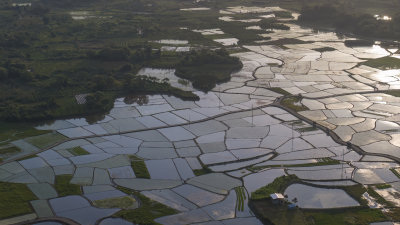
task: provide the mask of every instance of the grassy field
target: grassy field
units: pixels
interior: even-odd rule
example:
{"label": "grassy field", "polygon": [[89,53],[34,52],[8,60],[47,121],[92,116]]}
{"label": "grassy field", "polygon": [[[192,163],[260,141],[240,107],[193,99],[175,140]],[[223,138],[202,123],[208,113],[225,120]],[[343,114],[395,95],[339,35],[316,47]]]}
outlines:
{"label": "grassy field", "polygon": [[98,207],[99,208],[115,208],[128,209],[135,208],[136,204],[137,203],[135,199],[129,196],[127,196],[123,197],[113,198],[101,200],[97,200],[93,202],[94,206]]}
{"label": "grassy field", "polygon": [[0,154],[9,154],[16,153],[21,151],[20,149],[14,146],[4,146],[4,148],[0,148]]}
{"label": "grassy field", "polygon": [[204,174],[212,173],[212,170],[206,166],[204,164],[202,169],[197,169],[193,170],[193,171],[196,176],[206,175]]}
{"label": "grassy field", "polygon": [[372,59],[362,63],[364,65],[370,66],[371,67],[380,69],[384,70],[393,69],[400,69],[400,59],[388,56],[386,57],[384,57],[376,59]]}
{"label": "grassy field", "polygon": [[310,224],[321,225],[340,225],[344,224],[349,225],[369,225],[370,223],[377,222],[386,221],[387,217],[378,209],[372,209],[363,207],[361,208],[350,208],[333,210],[303,210],[304,215],[307,221],[310,221]]}
{"label": "grassy field", "polygon": [[36,196],[31,192],[25,184],[20,184],[0,182],[0,194],[1,198],[0,205],[0,219],[32,213],[33,211],[28,201],[37,200]]}
{"label": "grassy field", "polygon": [[55,185],[54,185],[57,192],[60,197],[64,196],[73,195],[81,195],[82,193],[81,187],[78,185],[74,184],[70,184],[71,178],[72,180],[72,175],[57,175],[55,179]]}
{"label": "grassy field", "polygon": [[84,149],[80,147],[76,147],[68,150],[71,154],[72,154],[76,156],[85,155],[91,154],[89,152]]}
{"label": "grassy field", "polygon": [[45,134],[29,138],[26,139],[26,141],[39,148],[40,149],[44,149],[55,144],[68,139],[64,136],[58,133],[48,133],[46,134]]}
{"label": "grassy field", "polygon": [[363,185],[359,184],[355,185],[349,186],[345,186],[335,187],[336,188],[342,189],[347,193],[353,198],[359,202],[361,206],[367,206],[367,201],[362,197],[365,192],[367,192],[367,190]]}
{"label": "grassy field", "polygon": [[0,120],[0,146],[9,144],[11,142],[15,140],[22,139],[28,137],[36,136],[44,134],[49,133],[49,131],[45,131],[37,130],[33,128],[34,124],[28,123],[17,123],[1,122]]}

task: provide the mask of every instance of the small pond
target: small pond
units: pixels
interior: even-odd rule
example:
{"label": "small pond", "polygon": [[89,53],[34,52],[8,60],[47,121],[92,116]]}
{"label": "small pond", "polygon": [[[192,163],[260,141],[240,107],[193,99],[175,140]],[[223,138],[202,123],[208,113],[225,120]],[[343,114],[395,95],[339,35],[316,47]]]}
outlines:
{"label": "small pond", "polygon": [[151,77],[155,77],[161,80],[166,79],[168,79],[171,86],[179,88],[188,91],[192,91],[194,90],[192,85],[190,81],[183,79],[180,78],[175,75],[175,69],[164,69],[146,68],[142,68],[138,73],[138,75],[145,75]]}
{"label": "small pond", "polygon": [[314,187],[301,184],[293,184],[288,187],[285,191],[285,195],[288,195],[288,199],[291,201],[295,198],[297,198],[297,205],[301,208],[335,208],[348,207],[359,206],[359,203],[348,195],[344,190],[338,189],[327,189]]}

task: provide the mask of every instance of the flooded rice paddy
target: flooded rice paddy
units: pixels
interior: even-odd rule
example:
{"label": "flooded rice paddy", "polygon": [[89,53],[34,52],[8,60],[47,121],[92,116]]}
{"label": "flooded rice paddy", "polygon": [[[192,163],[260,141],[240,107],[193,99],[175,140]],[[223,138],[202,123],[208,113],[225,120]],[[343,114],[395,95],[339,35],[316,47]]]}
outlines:
{"label": "flooded rice paddy", "polygon": [[[379,46],[350,48],[344,45],[345,36],[340,38],[334,33],[316,32],[289,22],[290,30],[278,30],[273,33],[264,33],[273,39],[294,38],[307,43],[301,44],[265,45],[261,44],[240,46],[243,51],[231,55],[239,58],[243,64],[243,69],[233,74],[230,81],[219,85],[208,93],[197,91],[190,84],[176,77],[173,70],[143,68],[138,74],[169,80],[172,86],[192,91],[200,97],[200,101],[185,101],[168,95],[132,96],[115,100],[113,109],[100,120],[90,123],[84,118],[67,119],[36,127],[40,130],[49,130],[66,137],[66,141],[41,149],[34,140],[43,140],[43,136],[19,140],[11,143],[22,150],[19,156],[31,154],[31,158],[16,160],[7,157],[0,167],[0,180],[4,182],[23,183],[41,200],[31,202],[37,217],[62,216],[84,224],[124,224],[128,221],[106,218],[120,210],[116,208],[101,209],[91,205],[93,201],[128,196],[114,187],[117,185],[135,190],[151,199],[177,210],[178,214],[159,218],[155,221],[162,224],[190,224],[206,222],[218,224],[262,224],[248,207],[238,211],[235,187],[244,187],[246,199],[256,190],[271,183],[278,177],[293,174],[310,185],[292,184],[285,191],[289,201],[295,202],[301,208],[334,208],[358,206],[358,202],[341,189],[329,188],[333,186],[346,186],[358,183],[371,184],[392,183],[394,188],[377,192],[397,203],[400,180],[390,169],[399,168],[400,148],[399,124],[400,120],[400,98],[383,93],[371,93],[377,90],[381,91],[399,88],[398,70],[382,70],[361,64],[367,60],[391,55],[394,50],[389,51]],[[70,183],[83,186],[81,195],[59,197],[52,185],[59,174],[72,176]],[[307,108],[295,114],[273,103],[282,95],[273,88],[279,88],[293,95],[304,96],[300,103]],[[221,17],[242,13],[273,13],[278,8],[231,7],[221,11]],[[131,155],[142,160],[149,173],[149,178],[139,178],[131,166]],[[160,40],[159,44],[174,45],[189,45],[187,40]],[[221,29],[211,28],[202,30],[194,30],[204,35],[223,34]],[[233,37],[229,39],[215,39],[223,45],[237,45],[239,40]],[[356,151],[332,138],[327,129],[343,141],[359,147]],[[84,149],[85,155],[74,155],[70,150],[77,147]],[[210,174],[195,175],[203,168],[208,167]],[[327,159],[336,160],[337,164],[331,165],[323,164]],[[320,52],[315,49],[330,47],[334,51]],[[322,126],[324,130],[313,127],[314,122]],[[76,16],[88,16],[82,13]],[[225,20],[233,23],[239,21]]]}

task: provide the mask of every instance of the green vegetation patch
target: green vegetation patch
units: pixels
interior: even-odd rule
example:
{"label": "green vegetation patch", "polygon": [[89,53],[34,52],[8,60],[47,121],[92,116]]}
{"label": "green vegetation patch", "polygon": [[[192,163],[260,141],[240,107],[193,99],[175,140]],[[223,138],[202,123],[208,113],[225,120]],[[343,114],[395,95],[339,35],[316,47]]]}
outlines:
{"label": "green vegetation patch", "polygon": [[292,13],[289,11],[275,11],[274,14],[276,17],[281,18],[293,18]]}
{"label": "green vegetation patch", "polygon": [[328,158],[320,158],[322,159],[318,159],[318,162],[312,163],[297,164],[279,165],[258,166],[254,166],[247,168],[251,171],[255,171],[254,172],[267,168],[274,167],[283,167],[287,168],[292,167],[310,167],[319,166],[332,165],[336,165],[340,164],[340,161],[334,159]]}
{"label": "green vegetation patch", "polygon": [[51,132],[52,131],[44,131],[35,129],[33,124],[27,123],[18,123],[4,122],[0,122],[0,145],[6,145],[13,141],[29,137],[36,136],[44,134]]}
{"label": "green vegetation patch", "polygon": [[367,188],[367,191],[370,196],[374,198],[376,202],[385,206],[390,207],[394,207],[394,204],[391,202],[387,201],[380,195],[379,195],[371,186]]}
{"label": "green vegetation patch", "polygon": [[320,162],[323,165],[335,165],[340,164],[340,161],[338,160],[326,157],[327,158],[323,158],[317,159],[319,164]]}
{"label": "green vegetation patch", "polygon": [[379,184],[374,186],[378,189],[385,189],[393,187],[389,184]]}
{"label": "green vegetation patch", "polygon": [[128,209],[132,209],[137,208],[138,204],[136,200],[133,197],[129,196],[123,196],[125,197],[112,198],[101,200],[97,200],[93,202],[94,206],[98,207],[99,208],[115,208]]}
{"label": "green vegetation patch", "polygon": [[323,47],[319,48],[311,49],[319,52],[325,52],[334,51],[337,49],[330,47]]}
{"label": "green vegetation patch", "polygon": [[350,47],[368,47],[373,45],[374,43],[374,41],[370,40],[366,40],[358,39],[356,40],[345,40],[344,42],[345,46]]}
{"label": "green vegetation patch", "polygon": [[72,175],[59,175],[55,177],[55,185],[54,185],[57,192],[60,197],[64,196],[73,195],[81,195],[82,193],[80,185],[72,184],[70,182],[72,178]]}
{"label": "green vegetation patch", "polygon": [[296,96],[294,96],[285,98],[281,101],[281,105],[282,105],[297,112],[300,111],[304,111],[309,109],[301,103],[301,98]]}
{"label": "green vegetation patch", "polygon": [[265,199],[270,197],[270,194],[283,192],[290,184],[300,180],[299,179],[296,175],[290,175],[286,176],[282,176],[277,178],[271,183],[259,189],[252,193],[251,194],[251,199],[255,200],[260,199]]}
{"label": "green vegetation patch", "polygon": [[68,139],[64,136],[56,132],[51,132],[53,133],[49,133],[33,137],[29,138],[26,139],[26,141],[37,147],[41,149],[44,149],[49,147],[53,145],[62,141],[66,140]]}
{"label": "green vegetation patch", "polygon": [[244,187],[236,187],[235,190],[237,197],[237,201],[236,208],[237,210],[242,212],[244,209],[244,205],[246,198],[245,190]]}
{"label": "green vegetation patch", "polygon": [[212,170],[206,166],[204,164],[202,168],[203,169],[197,169],[193,170],[194,174],[197,176],[206,175],[204,174],[212,173]]}
{"label": "green vegetation patch", "polygon": [[238,58],[233,57],[229,56],[229,54],[226,50],[223,49],[214,51],[205,50],[197,51],[193,51],[188,55],[180,62],[176,68],[176,76],[187,79],[193,82],[193,87],[205,91],[209,91],[216,86],[217,83],[225,82],[230,80],[232,71],[233,72],[241,69],[243,65]]}
{"label": "green vegetation patch", "polygon": [[131,166],[134,171],[135,175],[137,178],[141,178],[150,179],[150,175],[144,161],[136,156],[132,156],[134,155],[130,156],[131,162]]}
{"label": "green vegetation patch", "polygon": [[272,39],[269,37],[263,37],[259,35],[265,33],[265,31],[259,30],[250,30],[246,29],[246,27],[252,25],[247,23],[229,22],[220,22],[218,26],[220,26],[222,31],[226,34],[236,38],[239,39],[239,45],[245,45],[254,44],[255,41],[265,40]]}
{"label": "green vegetation patch", "polygon": [[297,128],[296,130],[300,132],[309,132],[318,130],[318,128],[316,127],[305,127],[301,128]]}
{"label": "green vegetation patch", "polygon": [[400,221],[400,208],[398,207],[394,208],[391,208],[386,212],[385,213],[386,216],[392,220],[390,221]]}
{"label": "green vegetation patch", "polygon": [[89,152],[82,148],[78,146],[79,147],[71,148],[73,149],[68,149],[69,152],[75,156],[86,155],[90,154]]}
{"label": "green vegetation patch", "polygon": [[391,95],[395,97],[400,97],[400,91],[398,90],[390,90],[386,91],[383,93]]}
{"label": "green vegetation patch", "polygon": [[371,67],[385,70],[392,69],[400,69],[400,59],[388,56],[384,57],[375,59],[372,59],[362,63],[364,65],[370,66]]}
{"label": "green vegetation patch", "polygon": [[279,30],[290,30],[290,27],[284,24],[278,23],[277,23],[275,19],[265,19],[263,20],[262,20],[258,23],[261,28],[263,29],[267,29],[274,30],[274,29]]}
{"label": "green vegetation patch", "polygon": [[367,190],[363,185],[360,184],[349,186],[344,186],[336,187],[342,189],[347,193],[353,198],[359,202],[361,206],[367,206],[367,200],[362,197],[365,192],[367,192]]}
{"label": "green vegetation patch", "polygon": [[17,153],[21,151],[18,147],[14,146],[6,146],[3,148],[4,147],[0,147],[0,154],[10,154]]}
{"label": "green vegetation patch", "polygon": [[1,198],[0,205],[0,219],[17,216],[25,214],[31,213],[34,211],[31,207],[29,202],[37,199],[36,197],[29,189],[25,184],[21,184],[11,183],[0,182],[0,194]]}
{"label": "green vegetation patch", "polygon": [[267,88],[270,90],[277,93],[281,94],[285,96],[291,95],[293,95],[281,88],[273,87],[275,88]]}
{"label": "green vegetation patch", "polygon": [[128,194],[134,194],[138,198],[140,203],[140,207],[135,209],[122,210],[113,215],[113,217],[119,217],[134,223],[134,224],[145,225],[155,225],[159,223],[154,222],[154,219],[161,217],[178,213],[179,212],[162,204],[157,202],[153,201],[140,193],[127,188],[122,187],[118,187],[118,189]]}
{"label": "green vegetation patch", "polygon": [[283,38],[273,41],[265,42],[264,44],[270,45],[274,45],[281,46],[289,44],[302,44],[313,43],[310,41],[303,41],[299,39],[293,38]]}

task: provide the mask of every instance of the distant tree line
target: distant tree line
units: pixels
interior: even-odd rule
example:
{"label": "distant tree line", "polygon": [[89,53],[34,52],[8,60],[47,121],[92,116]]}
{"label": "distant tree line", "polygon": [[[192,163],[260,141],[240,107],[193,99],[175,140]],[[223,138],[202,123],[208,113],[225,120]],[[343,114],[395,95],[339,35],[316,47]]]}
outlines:
{"label": "distant tree line", "polygon": [[299,17],[299,21],[318,25],[331,26],[335,28],[339,31],[350,32],[357,35],[380,38],[386,38],[395,39],[400,37],[400,15],[393,16],[392,20],[377,20],[373,15],[367,14],[357,14],[352,11],[348,10],[344,7],[340,7],[340,5],[326,4],[322,4],[323,5],[305,6],[301,11],[301,16]]}
{"label": "distant tree line", "polygon": [[215,51],[208,50],[204,49],[197,51],[193,50],[182,59],[178,66],[197,66],[207,64],[239,64],[240,62],[239,58],[229,56],[229,53],[224,49],[219,49]]}

